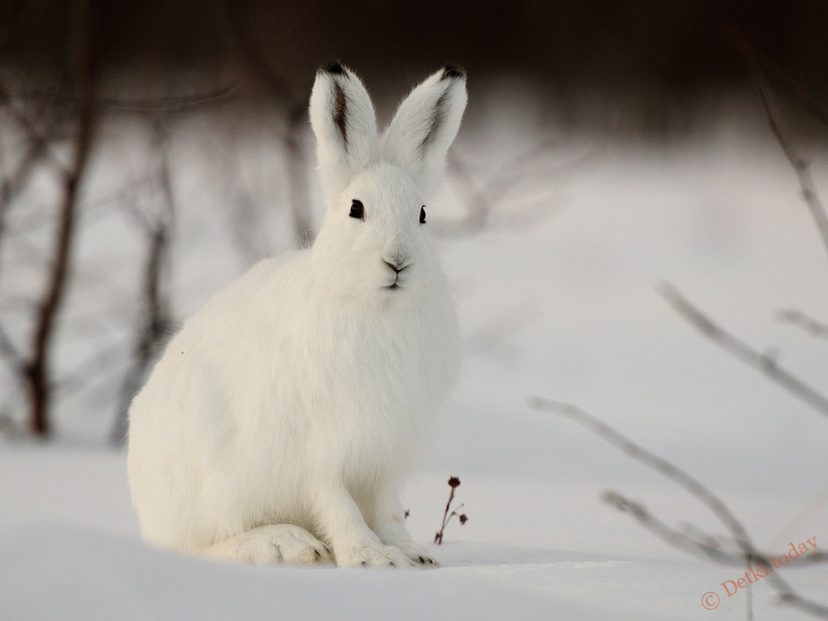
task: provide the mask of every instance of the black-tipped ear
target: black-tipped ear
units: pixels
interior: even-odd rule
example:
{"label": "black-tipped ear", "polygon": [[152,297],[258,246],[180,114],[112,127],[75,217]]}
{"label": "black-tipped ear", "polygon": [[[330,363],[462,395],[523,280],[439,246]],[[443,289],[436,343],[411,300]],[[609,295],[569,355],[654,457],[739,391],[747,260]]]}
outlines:
{"label": "black-tipped ear", "polygon": [[332,77],[333,101],[330,107],[330,112],[334,126],[336,127],[346,148],[348,143],[348,100],[340,80],[335,78],[340,77],[347,80],[350,77],[348,71],[340,61],[336,60],[331,60],[320,66],[317,71],[317,77],[326,75]]}
{"label": "black-tipped ear", "polygon": [[458,131],[467,100],[465,73],[456,65],[446,65],[415,88],[401,104],[384,136],[382,151],[385,157],[409,172],[427,193],[436,185],[440,178],[446,154]]}
{"label": "black-tipped ear", "polygon": [[331,60],[319,67],[316,73],[322,72],[337,75],[346,75],[346,70],[340,61],[336,60]]}
{"label": "black-tipped ear", "polygon": [[453,79],[460,79],[466,76],[465,70],[461,66],[454,64],[450,63],[445,65],[443,69],[441,78],[442,80]]}
{"label": "black-tipped ear", "polygon": [[310,102],[310,112],[311,124],[317,139],[318,155],[323,182],[330,190],[343,189],[352,175],[376,157],[378,141],[374,109],[368,94],[359,78],[339,61],[331,61],[320,67],[317,72]]}

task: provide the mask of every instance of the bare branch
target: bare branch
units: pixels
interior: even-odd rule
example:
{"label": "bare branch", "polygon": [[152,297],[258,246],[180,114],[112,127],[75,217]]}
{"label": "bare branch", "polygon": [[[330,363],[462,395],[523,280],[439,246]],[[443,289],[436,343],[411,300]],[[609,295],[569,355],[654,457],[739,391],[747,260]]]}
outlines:
{"label": "bare branch", "polygon": [[[87,222],[94,216],[101,217],[112,213],[112,207],[122,207],[129,211],[130,207],[129,201],[135,197],[139,190],[150,189],[155,180],[154,176],[144,176],[131,179],[116,190],[94,197],[90,197],[84,201],[84,217]],[[46,214],[33,214],[33,215],[19,219],[14,228],[14,232],[18,237],[23,234],[31,233],[43,227],[53,225],[54,219]]]}
{"label": "bare branch", "polygon": [[46,145],[45,139],[38,136],[29,140],[28,147],[12,172],[0,181],[0,219],[4,216],[13,200],[26,184]]}
{"label": "bare branch", "polygon": [[819,233],[826,253],[828,253],[828,218],[810,171],[810,163],[797,153],[790,139],[782,128],[782,124],[775,99],[766,76],[766,69],[752,48],[743,44],[740,49],[748,65],[759,92],[760,97],[771,131],[796,175],[801,191],[801,196],[809,210]]}
{"label": "bare branch", "polygon": [[824,339],[828,339],[828,324],[820,322],[808,316],[801,311],[796,309],[785,309],[777,312],[776,317],[780,322],[789,324],[797,327],[814,337]]}
{"label": "bare branch", "polygon": [[675,287],[668,283],[664,283],[658,287],[662,296],[678,314],[711,341],[747,365],[753,368],[822,415],[828,417],[828,398],[817,390],[784,368],[771,356],[759,352],[727,332],[685,298]]}
{"label": "bare branch", "polygon": [[25,372],[30,405],[29,428],[36,435],[47,436],[50,430],[49,413],[52,384],[49,365],[53,343],[53,334],[68,283],[69,269],[80,184],[84,176],[91,148],[94,119],[94,105],[92,93],[89,33],[89,0],[76,0],[73,6],[72,17],[73,22],[71,54],[73,58],[73,70],[78,100],[77,130],[72,150],[71,163],[64,177],[64,187],[52,257],[52,268],[36,314],[31,346],[31,359],[27,362]]}
{"label": "bare branch", "polygon": [[[672,528],[648,512],[644,506],[631,500],[616,492],[610,491],[603,494],[603,499],[620,511],[628,513],[644,528],[669,545],[723,564],[743,567],[745,562],[749,564],[762,562],[769,568],[774,565],[771,559],[780,555],[774,556],[755,552],[750,560],[741,554],[728,552],[715,543],[715,538],[703,532],[704,540],[700,540]],[[794,590],[788,582],[775,573],[769,573],[766,577],[770,578],[781,602],[811,615],[828,618],[828,607],[822,604],[804,597]],[[820,552],[804,556],[805,561],[812,563],[826,562],[828,555]],[[752,619],[752,603],[748,594],[748,619]]]}
{"label": "bare branch", "polygon": [[[723,564],[741,566],[745,561],[744,555],[737,550],[728,550],[720,545],[717,538],[692,525],[687,527],[693,531],[694,535],[676,530],[649,512],[643,504],[632,500],[618,492],[610,490],[603,493],[602,499],[618,510],[630,514],[639,524],[670,545]],[[812,564],[820,564],[828,562],[828,553],[819,551],[803,556],[803,563]],[[772,558],[778,558],[781,554],[773,554],[765,551],[755,550],[754,555],[757,562],[762,561],[770,566]]]}
{"label": "bare branch", "polygon": [[752,45],[745,36],[735,30],[731,30],[727,33],[734,42],[740,53],[746,58],[748,63],[761,68],[765,76],[770,76],[771,72],[779,80],[790,95],[799,102],[801,106],[826,128],[828,128],[828,110],[821,103],[814,99],[806,89],[788,73],[784,70],[781,65]]}
{"label": "bare branch", "polygon": [[744,563],[744,556],[740,553],[730,553],[717,544],[715,538],[708,535],[701,540],[686,533],[678,531],[650,513],[643,504],[632,500],[615,491],[607,491],[602,494],[602,499],[619,511],[630,514],[639,524],[661,540],[674,547],[689,553],[721,563],[740,566]]}
{"label": "bare branch", "polygon": [[605,423],[575,405],[547,400],[532,396],[528,405],[534,409],[563,416],[580,424],[616,447],[629,456],[663,475],[676,483],[701,501],[725,526],[732,534],[743,550],[751,546],[750,539],[742,524],[723,502],[700,482],[671,463],[641,447]]}
{"label": "bare branch", "polygon": [[[6,103],[6,109],[25,133],[29,141],[38,152],[43,155],[54,168],[66,174],[67,172],[60,160],[50,148],[50,143],[51,139],[50,132],[55,127],[51,127],[45,132],[39,128],[35,122],[31,120],[27,114],[17,108],[12,101],[9,93],[4,84],[0,81],[0,100]],[[53,126],[57,126],[58,121],[56,116],[53,120]]]}
{"label": "bare branch", "polygon": [[[648,451],[600,420],[575,405],[531,397],[528,404],[535,410],[561,415],[585,427],[629,456],[664,476],[687,491],[711,511],[726,528],[741,553],[732,556],[724,554],[708,543],[701,542],[685,534],[679,533],[661,521],[651,516],[642,505],[635,503],[616,493],[605,494],[605,499],[619,509],[631,513],[636,520],[665,541],[685,550],[690,550],[724,562],[735,562],[739,559],[748,564],[763,562],[770,558],[756,549],[742,523],[721,499],[696,479],[670,462]],[[801,596],[776,572],[768,575],[779,595],[781,602],[813,615],[828,618],[828,606],[810,600]],[[817,562],[825,562],[827,555],[821,554]]]}
{"label": "bare branch", "polygon": [[50,136],[59,121],[60,114],[53,114],[45,131],[40,131],[34,122],[30,121],[27,115],[17,109],[9,99],[4,85],[0,81],[0,102],[5,102],[10,114],[16,121],[25,134],[27,141],[26,147],[9,174],[0,179],[0,244],[6,235],[7,217],[14,200],[26,186],[38,163],[47,156],[54,163],[58,160],[50,151]]}
{"label": "bare branch", "polygon": [[[526,183],[529,176],[524,169],[526,164],[539,157],[552,145],[558,142],[553,139],[548,139],[517,155],[495,169],[482,182],[478,181],[462,158],[454,150],[450,154],[450,161],[456,178],[465,188],[464,194],[470,197],[465,206],[466,213],[463,217],[450,221],[441,221],[434,231],[438,236],[452,238],[475,234],[487,228],[500,202],[519,184]],[[589,153],[572,161],[552,167],[544,167],[534,173],[538,175],[543,174],[547,182],[550,175],[564,175],[582,166],[592,159],[593,154]],[[532,208],[547,215],[553,211],[546,202],[534,202]]]}
{"label": "bare branch", "polygon": [[0,355],[7,360],[10,365],[13,369],[18,370],[23,364],[23,357],[15,345],[5,331],[0,326]]}

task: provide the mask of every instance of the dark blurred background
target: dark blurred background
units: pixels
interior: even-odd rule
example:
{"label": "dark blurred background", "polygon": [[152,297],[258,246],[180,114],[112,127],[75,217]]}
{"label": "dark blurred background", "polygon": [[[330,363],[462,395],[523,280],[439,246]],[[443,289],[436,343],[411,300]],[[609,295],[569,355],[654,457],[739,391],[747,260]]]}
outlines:
{"label": "dark blurred background", "polygon": [[[128,404],[169,334],[213,292],[259,258],[311,244],[322,215],[315,174],[315,147],[307,119],[307,104],[316,66],[337,57],[362,75],[384,121],[408,89],[448,61],[466,66],[470,96],[462,131],[449,156],[445,208],[436,209],[431,229],[448,242],[492,231],[523,232],[540,228],[572,200],[582,215],[606,199],[618,213],[618,204],[647,205],[670,157],[687,157],[679,178],[693,181],[682,197],[656,200],[665,209],[689,201],[723,206],[697,226],[702,244],[715,244],[729,225],[733,198],[745,187],[765,198],[754,178],[766,159],[776,165],[785,162],[769,130],[770,108],[805,158],[828,143],[828,116],[822,103],[828,95],[828,2],[767,0],[559,2],[379,1],[356,3],[311,1],[0,0],[0,427],[45,437],[58,430],[85,429],[79,435],[123,441]],[[600,170],[623,185],[589,199],[570,196],[570,186]],[[592,265],[578,244],[574,269]],[[741,170],[751,183],[724,187],[737,178]],[[528,293],[502,294],[505,306]],[[570,238],[594,229],[589,221]],[[590,271],[581,282],[601,282]],[[495,333],[512,324],[498,320]],[[583,187],[603,188],[594,179]],[[588,234],[584,247],[597,247]]]}
{"label": "dark blurred background", "polygon": [[[750,45],[768,65],[818,100],[828,94],[828,55],[824,49],[828,25],[828,3],[819,0],[803,1],[764,0],[552,2],[461,2],[388,0],[357,3],[304,2],[114,0],[89,4],[89,24],[97,87],[110,95],[125,97],[158,89],[165,93],[234,82],[239,97],[254,95],[265,82],[306,95],[317,64],[336,56],[360,71],[382,98],[383,85],[394,91],[448,59],[465,65],[479,86],[489,77],[507,77],[523,81],[552,98],[565,122],[588,123],[608,114],[606,101],[637,130],[658,132],[678,126],[694,106],[714,104],[726,93],[750,86],[737,43]],[[53,0],[3,1],[0,17],[0,51],[19,71],[19,76],[55,79],[65,73],[74,2]]]}

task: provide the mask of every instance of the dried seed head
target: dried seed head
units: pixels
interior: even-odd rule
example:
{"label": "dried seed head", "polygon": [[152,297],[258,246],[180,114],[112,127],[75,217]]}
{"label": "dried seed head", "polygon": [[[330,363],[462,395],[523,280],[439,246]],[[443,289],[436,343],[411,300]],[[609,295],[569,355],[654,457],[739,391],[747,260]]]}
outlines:
{"label": "dried seed head", "polygon": [[460,524],[463,525],[468,521],[468,516],[465,514],[460,514],[459,517]]}
{"label": "dried seed head", "polygon": [[455,476],[451,476],[448,481],[448,485],[453,488],[455,488],[459,486],[461,482],[460,482],[459,478]]}

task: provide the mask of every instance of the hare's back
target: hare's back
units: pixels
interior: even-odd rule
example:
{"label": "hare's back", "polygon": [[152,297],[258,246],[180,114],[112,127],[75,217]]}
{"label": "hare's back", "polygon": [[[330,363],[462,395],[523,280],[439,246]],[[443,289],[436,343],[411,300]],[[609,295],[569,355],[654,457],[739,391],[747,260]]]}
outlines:
{"label": "hare's back", "polygon": [[188,319],[168,344],[163,354],[153,368],[145,385],[135,398],[131,408],[131,434],[142,424],[150,424],[151,419],[160,419],[169,433],[177,420],[185,426],[195,422],[187,419],[194,415],[201,416],[221,405],[236,386],[250,379],[250,372],[263,363],[257,359],[267,354],[264,342],[278,320],[273,315],[295,305],[294,298],[301,299],[302,292],[295,289],[304,279],[305,252],[295,252],[276,258],[263,260],[252,267],[243,275],[213,295],[200,310]]}

